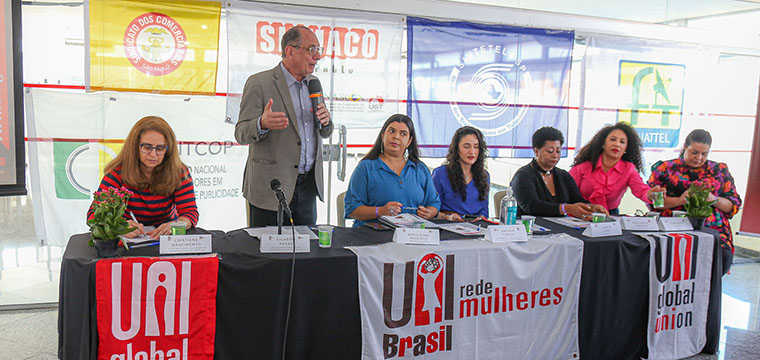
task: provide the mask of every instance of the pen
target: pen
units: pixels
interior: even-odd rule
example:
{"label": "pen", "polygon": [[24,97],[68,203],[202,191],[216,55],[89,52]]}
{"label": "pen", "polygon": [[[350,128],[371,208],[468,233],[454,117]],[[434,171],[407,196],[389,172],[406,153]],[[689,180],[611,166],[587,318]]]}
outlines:
{"label": "pen", "polygon": [[[139,223],[136,218],[133,212],[132,211],[128,212],[130,213],[132,219],[135,223],[139,224]],[[145,236],[147,236],[143,230],[141,230],[141,233]]]}
{"label": "pen", "polygon": [[153,241],[155,242],[144,243],[133,245],[132,248],[139,248],[152,246],[159,245],[160,243],[160,241]]}

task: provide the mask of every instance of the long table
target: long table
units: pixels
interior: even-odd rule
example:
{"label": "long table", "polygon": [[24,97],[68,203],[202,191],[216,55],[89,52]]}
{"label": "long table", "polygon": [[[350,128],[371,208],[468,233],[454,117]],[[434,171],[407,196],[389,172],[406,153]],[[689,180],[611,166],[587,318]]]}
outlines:
{"label": "long table", "polygon": [[[649,242],[629,232],[617,237],[599,238],[584,237],[578,231],[539,218],[539,224],[556,232],[563,232],[584,241],[583,265],[579,299],[579,343],[581,359],[636,359],[647,356],[646,337],[649,283]],[[357,259],[354,254],[342,247],[378,244],[392,241],[392,232],[372,230],[366,227],[356,229],[335,227],[332,249],[323,249],[312,243],[311,253],[296,255],[291,315],[288,329],[286,359],[359,359],[361,352],[361,332],[358,293]],[[213,250],[220,256],[218,281],[215,356],[219,359],[262,358],[282,358],[282,352],[292,256],[285,254],[261,254],[258,241],[241,229],[225,233],[212,230]],[[96,359],[98,343],[95,314],[95,250],[87,246],[88,233],[72,236],[63,257],[60,281],[59,317],[59,356],[63,359]],[[721,271],[722,266],[717,232],[713,232],[715,239],[705,353],[715,353],[718,349],[720,329]],[[157,247],[130,250],[128,256],[158,256]],[[463,237],[442,231],[442,240],[455,240]]]}

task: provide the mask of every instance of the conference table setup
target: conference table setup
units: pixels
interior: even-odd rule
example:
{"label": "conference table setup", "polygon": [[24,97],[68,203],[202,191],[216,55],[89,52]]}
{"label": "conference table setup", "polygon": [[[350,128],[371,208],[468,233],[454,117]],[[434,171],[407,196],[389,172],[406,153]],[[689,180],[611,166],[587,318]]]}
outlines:
{"label": "conference table setup", "polygon": [[[107,359],[254,358],[323,359],[396,358],[493,358],[491,354],[511,354],[509,358],[548,358],[622,359],[687,357],[678,351],[716,353],[719,343],[721,303],[721,259],[718,233],[712,230],[647,233],[622,230],[621,236],[585,237],[580,230],[538,217],[535,224],[544,229],[521,242],[496,242],[440,230],[440,245],[413,245],[394,242],[394,231],[380,231],[365,226],[357,228],[333,227],[331,248],[320,247],[317,240],[310,240],[308,253],[261,253],[261,241],[244,228],[228,232],[190,229],[188,235],[211,235],[211,254],[160,255],[158,245],[120,251],[118,258],[100,259],[88,244],[90,233],[71,236],[61,263],[58,330],[60,359]],[[479,220],[479,229],[494,225]]]}

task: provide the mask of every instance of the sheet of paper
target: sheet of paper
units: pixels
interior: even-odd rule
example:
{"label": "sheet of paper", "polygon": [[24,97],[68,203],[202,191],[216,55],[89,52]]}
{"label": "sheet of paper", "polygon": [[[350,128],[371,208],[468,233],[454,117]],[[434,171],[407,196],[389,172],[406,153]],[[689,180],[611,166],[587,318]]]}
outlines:
{"label": "sheet of paper", "polygon": [[[261,239],[260,235],[277,235],[277,226],[266,226],[268,227],[248,228],[244,229],[250,236],[255,237]],[[318,236],[314,232],[310,230],[308,226],[295,226],[296,233],[302,235],[308,235],[310,240],[318,240]],[[289,227],[283,226],[283,234],[289,233],[290,231]]]}
{"label": "sheet of paper", "polygon": [[[141,234],[137,236],[132,238],[127,238],[122,235],[118,237],[125,242],[130,245],[134,244],[138,244],[142,243],[155,241],[150,237],[143,234]],[[155,230],[155,226],[144,226],[144,229],[145,233],[148,233],[154,230]]]}
{"label": "sheet of paper", "polygon": [[566,216],[568,217],[545,217],[544,219],[564,226],[579,230],[588,227],[590,222],[579,219],[572,217]]}
{"label": "sheet of paper", "polygon": [[483,228],[471,223],[461,222],[456,223],[452,223],[438,224],[439,228],[448,231],[462,235],[471,236],[475,236],[479,235],[482,236],[486,234],[485,228]]}

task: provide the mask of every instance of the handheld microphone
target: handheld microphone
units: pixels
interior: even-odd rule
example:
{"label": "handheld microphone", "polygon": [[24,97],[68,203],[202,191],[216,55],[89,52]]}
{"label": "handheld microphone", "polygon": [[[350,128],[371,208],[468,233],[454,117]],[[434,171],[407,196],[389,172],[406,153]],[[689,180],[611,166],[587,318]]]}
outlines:
{"label": "handheld microphone", "polygon": [[319,130],[324,127],[319,120],[317,116],[317,109],[318,105],[324,103],[324,100],[322,92],[322,87],[320,82],[318,78],[313,78],[308,81],[308,88],[312,105],[312,111],[315,124],[319,126]]}
{"label": "handheld microphone", "polygon": [[277,179],[272,179],[270,183],[270,188],[274,191],[277,198],[284,212],[287,214],[288,218],[292,218],[292,216],[287,202],[284,194],[281,187],[281,182]]}

